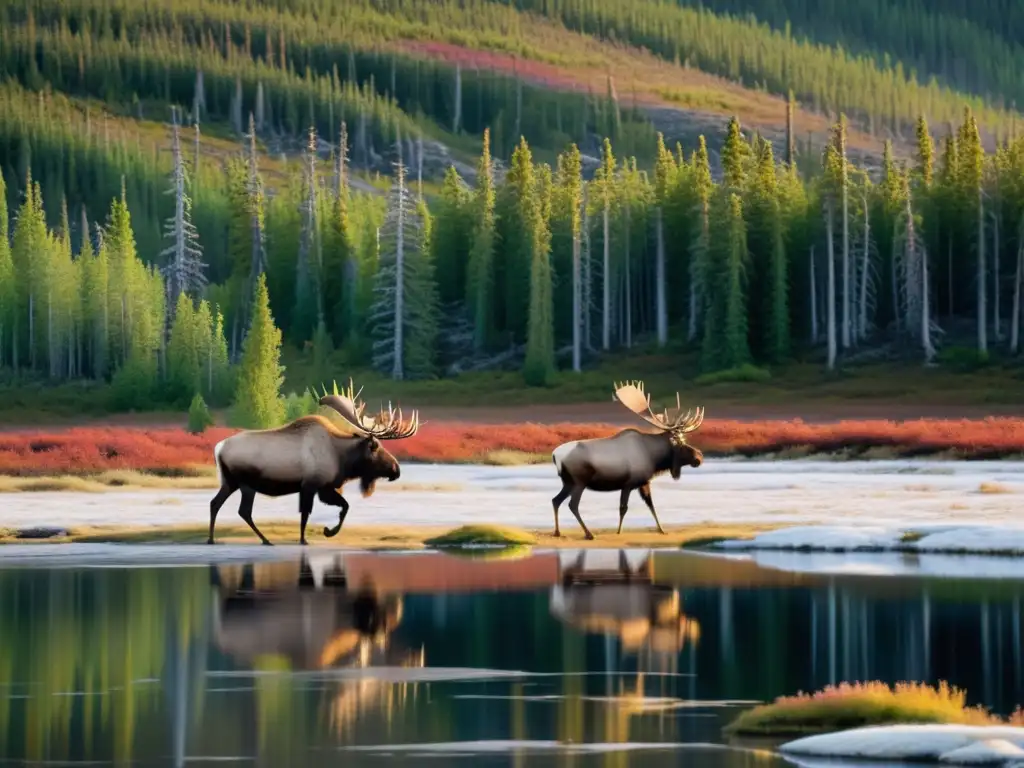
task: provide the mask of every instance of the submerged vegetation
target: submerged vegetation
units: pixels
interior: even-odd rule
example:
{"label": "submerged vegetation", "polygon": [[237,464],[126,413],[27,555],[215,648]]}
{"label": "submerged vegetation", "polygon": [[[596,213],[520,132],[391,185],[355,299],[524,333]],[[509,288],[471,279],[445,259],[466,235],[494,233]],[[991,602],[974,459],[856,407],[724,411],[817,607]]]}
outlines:
{"label": "submerged vegetation", "polygon": [[782,736],[836,731],[866,726],[908,723],[926,723],[984,725],[1008,724],[1024,726],[1024,712],[1020,708],[1005,720],[992,714],[983,706],[966,706],[967,694],[943,681],[937,687],[915,682],[901,682],[892,687],[880,682],[842,683],[811,694],[778,697],[773,703],[755,707],[742,713],[726,727],[726,732],[738,735]]}

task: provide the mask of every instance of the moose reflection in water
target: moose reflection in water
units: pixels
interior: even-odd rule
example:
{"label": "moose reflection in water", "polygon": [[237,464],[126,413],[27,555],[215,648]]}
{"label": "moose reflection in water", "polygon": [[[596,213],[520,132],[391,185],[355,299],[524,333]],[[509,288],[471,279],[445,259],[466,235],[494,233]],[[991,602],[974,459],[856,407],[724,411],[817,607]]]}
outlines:
{"label": "moose reflection in water", "polygon": [[551,588],[550,611],[560,621],[587,634],[600,634],[617,638],[623,651],[627,653],[637,653],[646,658],[656,653],[663,661],[673,661],[688,640],[694,647],[700,638],[699,622],[683,613],[680,593],[674,586],[652,583],[649,555],[636,567],[631,565],[624,551],[619,551],[616,568],[586,568],[588,552],[584,549],[571,564],[561,570],[561,584]]}
{"label": "moose reflection in water", "polygon": [[215,570],[218,593],[213,633],[215,646],[241,664],[252,666],[259,657],[273,656],[286,658],[292,670],[310,670],[342,667],[391,666],[423,666],[423,652],[394,647],[388,637],[401,622],[403,605],[401,595],[377,593],[371,586],[350,591],[343,575],[337,571],[331,572],[320,587],[315,585],[308,557],[297,562],[219,567]]}

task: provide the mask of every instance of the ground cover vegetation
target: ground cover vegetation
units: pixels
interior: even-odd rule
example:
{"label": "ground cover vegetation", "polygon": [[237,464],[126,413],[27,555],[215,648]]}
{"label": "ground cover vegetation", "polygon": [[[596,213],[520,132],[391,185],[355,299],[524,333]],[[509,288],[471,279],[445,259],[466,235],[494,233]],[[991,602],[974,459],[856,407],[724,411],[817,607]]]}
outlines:
{"label": "ground cover vegetation", "polygon": [[[1024,139],[1014,138],[1013,87],[998,66],[967,77],[914,38],[846,54],[847,40],[866,40],[881,16],[848,9],[832,24],[815,24],[792,2],[798,35],[770,28],[784,11],[769,3],[515,3],[356,3],[342,15],[323,2],[144,4],[132,1],[11,0],[0,4],[0,184],[0,368],[12,389],[36,382],[103,382],[104,409],[191,408],[197,430],[211,421],[203,409],[228,407],[232,425],[269,426],[313,409],[304,387],[336,373],[369,369],[381,380],[423,382],[476,372],[515,371],[518,386],[554,387],[617,354],[675,357],[677,378],[763,384],[798,361],[813,360],[827,370],[900,354],[953,369],[973,369],[1018,354],[1024,258]],[[643,46],[666,59],[798,98],[820,112],[839,113],[826,146],[798,168],[795,130],[777,147],[733,118],[724,134],[673,147],[616,90],[567,96],[511,76],[405,56],[391,43],[428,39],[571,64],[580,49],[531,48],[530,32],[540,29]],[[955,51],[990,42],[1008,67],[1018,52],[983,12],[964,11],[964,29],[949,26],[958,10],[942,5],[904,15],[945,31]],[[911,144],[910,162],[899,161],[888,141],[879,168],[857,167],[849,157],[850,123]],[[288,381],[294,395],[281,397],[289,348],[300,350],[304,381]],[[923,84],[900,68],[905,53],[933,80]],[[923,114],[948,125],[937,142]],[[769,25],[739,14],[763,12]]]}
{"label": "ground cover vegetation", "polygon": [[[973,459],[993,459],[1024,456],[1024,424],[1020,419],[948,420],[838,422],[834,424],[809,424],[797,421],[742,422],[707,419],[694,441],[706,455],[746,457],[771,456],[780,458],[825,455],[849,458],[938,457]],[[0,433],[0,474],[26,477],[75,475],[94,476],[107,472],[132,471],[163,476],[212,479],[213,446],[235,430],[218,426],[196,435],[180,429],[106,428]],[[492,425],[441,423],[388,447],[399,460],[413,462],[514,464],[550,462],[550,451],[563,441],[608,436],[622,427],[597,424],[552,424]],[[115,476],[108,485],[118,484]]]}
{"label": "ground cover vegetation", "polygon": [[777,736],[829,732],[876,725],[933,723],[937,724],[990,725],[1024,725],[1024,711],[1019,709],[1006,719],[994,715],[982,706],[968,706],[966,692],[942,682],[935,686],[914,682],[897,683],[894,687],[873,681],[861,683],[841,683],[814,693],[779,697],[773,702],[744,711],[726,727],[726,731],[738,735]]}

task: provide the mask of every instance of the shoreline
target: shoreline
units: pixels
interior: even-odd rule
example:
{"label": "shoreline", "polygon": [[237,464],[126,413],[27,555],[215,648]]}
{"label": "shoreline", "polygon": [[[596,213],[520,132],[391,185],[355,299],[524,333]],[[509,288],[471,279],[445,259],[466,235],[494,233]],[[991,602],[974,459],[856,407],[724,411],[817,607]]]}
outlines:
{"label": "shoreline", "polygon": [[[74,493],[114,493],[153,490],[179,491],[216,490],[219,486],[215,468],[212,463],[165,470],[121,468],[92,471],[11,473],[0,470],[0,499],[9,494],[63,492]],[[696,479],[709,468],[720,469],[726,466],[753,469],[763,468],[788,472],[809,467],[832,466],[841,472],[859,469],[882,470],[896,466],[906,473],[926,467],[940,472],[941,468],[997,466],[1006,470],[1017,468],[1024,473],[1024,462],[1017,455],[998,458],[959,458],[944,454],[907,457],[874,455],[858,456],[846,454],[816,454],[801,456],[766,454],[762,456],[706,456],[703,466],[684,476]],[[501,452],[491,461],[433,461],[410,459],[401,460],[402,465],[415,470],[427,468],[437,471],[487,469],[502,470],[549,468],[550,455]],[[398,484],[378,483],[377,492],[424,491],[453,491],[461,489],[452,483],[399,480]],[[1003,491],[992,485],[986,492],[995,494]]]}

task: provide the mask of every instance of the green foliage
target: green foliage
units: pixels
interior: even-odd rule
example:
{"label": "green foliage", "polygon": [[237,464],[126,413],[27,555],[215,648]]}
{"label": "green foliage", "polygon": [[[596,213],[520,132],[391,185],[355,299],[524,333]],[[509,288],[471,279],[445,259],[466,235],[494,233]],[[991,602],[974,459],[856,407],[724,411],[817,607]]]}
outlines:
{"label": "green foliage", "polygon": [[749,364],[745,364],[738,367],[702,374],[695,379],[694,383],[703,386],[709,386],[724,383],[763,383],[771,380],[771,375],[768,370]]}
{"label": "green foliage", "polygon": [[281,332],[275,325],[270,309],[265,277],[261,275],[257,282],[254,299],[252,322],[242,346],[242,354],[233,404],[232,423],[243,428],[269,428],[279,425],[284,420],[284,407],[280,393],[284,369],[280,364]]}
{"label": "green foliage", "polygon": [[973,372],[990,364],[990,357],[987,352],[979,351],[976,347],[950,346],[940,350],[936,357],[936,363],[943,367],[956,372]]}
{"label": "green foliage", "polygon": [[183,403],[200,390],[201,384],[201,361],[206,362],[205,348],[209,345],[209,324],[205,329],[205,344],[202,336],[204,329],[199,328],[198,319],[192,301],[183,291],[178,297],[167,349],[167,375],[166,390],[168,401],[173,404]]}
{"label": "green foliage", "polygon": [[202,433],[209,427],[214,425],[214,420],[201,394],[197,393],[193,396],[188,412],[188,416],[187,431],[191,433]]}
{"label": "green foliage", "polygon": [[532,235],[530,269],[529,313],[525,358],[523,371],[526,383],[531,386],[543,386],[551,383],[555,373],[552,291],[552,271],[550,261],[550,232],[547,225],[551,215],[552,177],[550,166],[542,165],[537,175],[536,188],[530,200],[522,202],[529,208],[524,213],[524,221],[528,223],[528,232]]}
{"label": "green foliage", "polygon": [[304,416],[316,414],[318,410],[318,400],[308,390],[299,395],[294,392],[290,392],[284,400],[284,421],[289,422]]}

